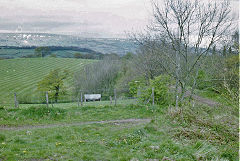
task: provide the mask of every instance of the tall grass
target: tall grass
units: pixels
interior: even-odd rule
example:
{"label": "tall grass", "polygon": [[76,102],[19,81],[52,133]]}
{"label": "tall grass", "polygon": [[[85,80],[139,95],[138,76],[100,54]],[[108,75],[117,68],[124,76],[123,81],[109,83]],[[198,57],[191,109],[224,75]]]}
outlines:
{"label": "tall grass", "polygon": [[[237,160],[239,147],[238,146],[238,111],[236,108],[223,106],[215,107],[210,107],[201,105],[203,106],[189,107],[184,107],[180,109],[170,108],[168,112],[168,116],[175,128],[171,129],[171,132],[174,138],[178,140],[185,141],[192,144],[198,143],[202,141],[201,145],[195,145],[199,146],[199,150],[206,148],[206,146],[211,145],[216,147],[215,152],[219,155],[218,159],[220,158],[230,160]],[[204,152],[199,152],[198,156],[200,160],[209,160],[213,159],[210,154],[211,148]]]}

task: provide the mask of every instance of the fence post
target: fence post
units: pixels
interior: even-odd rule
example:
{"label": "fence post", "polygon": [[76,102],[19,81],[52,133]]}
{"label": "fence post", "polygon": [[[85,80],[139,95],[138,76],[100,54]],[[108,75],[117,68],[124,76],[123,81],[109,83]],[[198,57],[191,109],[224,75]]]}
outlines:
{"label": "fence post", "polygon": [[52,106],[52,109],[54,107],[52,99],[51,98],[50,102]]}
{"label": "fence post", "polygon": [[110,103],[112,106],[112,96],[110,96]]}
{"label": "fence post", "polygon": [[78,107],[80,106],[79,99],[79,95],[77,95],[77,99]]}
{"label": "fence post", "polygon": [[81,91],[81,106],[83,106],[83,95]]}
{"label": "fence post", "polygon": [[114,95],[115,103],[115,107],[117,104],[117,100],[116,89],[114,89]]}
{"label": "fence post", "polygon": [[14,98],[15,104],[15,108],[16,108],[20,107],[18,105],[17,96],[15,92],[14,94]]}
{"label": "fence post", "polygon": [[137,94],[137,100],[139,103],[141,95],[140,87],[138,85]]}
{"label": "fence post", "polygon": [[48,92],[46,92],[46,106],[49,107]]}
{"label": "fence post", "polygon": [[154,105],[154,87],[152,87],[152,105]]}

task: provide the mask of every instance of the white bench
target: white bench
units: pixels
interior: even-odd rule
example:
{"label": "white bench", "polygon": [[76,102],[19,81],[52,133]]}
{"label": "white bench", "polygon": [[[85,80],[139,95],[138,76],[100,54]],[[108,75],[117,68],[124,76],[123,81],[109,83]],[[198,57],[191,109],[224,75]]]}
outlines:
{"label": "white bench", "polygon": [[85,102],[88,101],[100,101],[101,99],[101,94],[84,94],[84,98]]}

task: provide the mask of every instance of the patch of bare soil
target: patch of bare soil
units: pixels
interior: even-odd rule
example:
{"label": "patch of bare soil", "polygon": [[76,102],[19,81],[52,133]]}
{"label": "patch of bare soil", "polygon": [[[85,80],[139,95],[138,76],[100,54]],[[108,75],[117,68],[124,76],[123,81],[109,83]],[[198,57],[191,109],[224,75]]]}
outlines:
{"label": "patch of bare soil", "polygon": [[[204,98],[199,96],[195,94],[194,95],[193,93],[192,98],[199,103],[208,105],[209,106],[214,107],[220,105],[219,103],[210,99]],[[187,96],[190,95],[190,91],[187,91],[186,94]]]}

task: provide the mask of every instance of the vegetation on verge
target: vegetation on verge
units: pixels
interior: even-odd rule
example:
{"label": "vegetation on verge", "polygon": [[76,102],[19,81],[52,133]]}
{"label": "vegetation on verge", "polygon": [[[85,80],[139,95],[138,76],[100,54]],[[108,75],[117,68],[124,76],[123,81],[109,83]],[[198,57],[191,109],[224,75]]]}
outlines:
{"label": "vegetation on verge", "polygon": [[49,113],[45,111],[46,107],[40,107],[39,111],[34,108],[23,109],[19,109],[15,116],[24,116],[26,120],[33,119],[32,115],[41,117],[34,117],[36,121],[40,121],[44,118],[50,122],[55,119],[55,124],[68,117],[73,117],[69,123],[74,122],[76,117],[81,118],[87,114],[86,120],[94,117],[98,120],[105,120],[117,118],[124,115],[130,118],[151,118],[152,122],[145,124],[146,123],[132,124],[133,123],[98,124],[62,127],[56,127],[41,129],[33,129],[2,131],[0,133],[0,159],[7,160],[46,159],[67,160],[71,159],[94,160],[104,160],[108,159],[125,160],[146,160],[150,159],[169,160],[238,160],[238,135],[237,130],[238,122],[237,111],[231,110],[226,114],[226,107],[222,107],[214,108],[205,106],[187,107],[183,109],[168,108],[160,106],[150,106],[132,105],[125,107],[126,106],[111,107],[107,106],[103,107],[90,107],[62,109],[55,108],[49,109]]}

